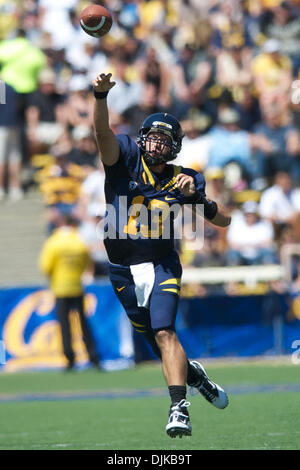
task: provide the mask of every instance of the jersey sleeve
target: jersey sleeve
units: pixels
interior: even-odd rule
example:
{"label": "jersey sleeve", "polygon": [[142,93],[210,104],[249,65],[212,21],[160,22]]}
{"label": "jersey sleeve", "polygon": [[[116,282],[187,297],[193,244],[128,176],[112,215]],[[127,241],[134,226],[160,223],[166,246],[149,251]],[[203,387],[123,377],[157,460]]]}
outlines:
{"label": "jersey sleeve", "polygon": [[[199,173],[192,169],[188,168],[183,168],[182,166],[181,172],[188,175],[193,177],[194,179],[195,184],[195,188],[197,195],[197,199],[200,195],[201,196],[205,198],[206,197],[205,188],[206,184],[204,176],[200,173]],[[189,197],[189,201],[190,203],[190,199]]]}
{"label": "jersey sleeve", "polygon": [[138,147],[136,143],[129,135],[123,134],[117,134],[117,138],[119,145],[120,152],[118,161],[115,164],[110,166],[104,165],[105,172],[107,177],[113,176],[119,169],[123,168],[127,168],[132,171],[136,166],[139,154]]}
{"label": "jersey sleeve", "polygon": [[120,153],[120,160],[124,163],[126,167],[133,168],[135,167],[138,156],[138,147],[135,141],[129,136],[124,134],[119,134],[121,135],[117,135],[118,143],[119,141]]}

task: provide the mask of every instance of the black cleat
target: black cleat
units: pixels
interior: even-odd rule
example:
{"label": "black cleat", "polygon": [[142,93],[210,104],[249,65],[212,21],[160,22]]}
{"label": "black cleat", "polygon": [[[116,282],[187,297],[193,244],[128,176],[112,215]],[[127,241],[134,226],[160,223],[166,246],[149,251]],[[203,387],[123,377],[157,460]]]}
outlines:
{"label": "black cleat", "polygon": [[215,383],[210,379],[208,377],[203,366],[199,362],[195,361],[190,361],[190,364],[197,370],[199,377],[199,381],[192,384],[188,384],[191,388],[196,388],[203,397],[210,403],[217,408],[222,409],[226,408],[229,402],[228,397],[226,393],[219,385]]}

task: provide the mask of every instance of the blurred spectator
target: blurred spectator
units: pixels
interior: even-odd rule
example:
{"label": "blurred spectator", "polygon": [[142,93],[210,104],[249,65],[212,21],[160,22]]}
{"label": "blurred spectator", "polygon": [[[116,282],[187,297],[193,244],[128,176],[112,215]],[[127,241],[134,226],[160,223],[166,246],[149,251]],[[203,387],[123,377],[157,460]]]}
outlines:
{"label": "blurred spectator", "polygon": [[270,143],[271,147],[268,152],[264,152],[263,149],[257,149],[258,157],[262,166],[261,174],[268,179],[278,171],[285,170],[291,173],[291,176],[295,171],[295,180],[299,175],[299,169],[297,172],[297,165],[294,164],[294,160],[300,153],[300,143],[298,130],[289,122],[284,122],[283,120],[284,116],[280,107],[279,108],[276,102],[265,106],[262,110],[262,120],[254,126],[253,131],[254,134],[264,135]]}
{"label": "blurred spectator", "polygon": [[68,87],[68,95],[61,112],[62,116],[62,120],[67,129],[71,129],[80,125],[91,127],[93,126],[93,120],[94,98],[90,92],[90,87],[91,85],[84,74],[76,74],[71,77]]}
{"label": "blurred spectator", "polygon": [[79,197],[76,210],[79,216],[80,220],[84,220],[86,215],[93,213],[103,206],[105,204],[104,189],[104,181],[105,179],[104,170],[101,163],[101,167],[93,170],[84,180],[81,186],[80,191]]}
{"label": "blurred spectator", "polygon": [[238,265],[269,264],[276,263],[276,255],[274,247],[274,233],[272,225],[269,221],[260,219],[258,212],[258,204],[253,201],[248,201],[242,205],[242,214],[236,216],[232,221],[227,233],[228,250],[227,255],[227,265]]}
{"label": "blurred spectator", "polygon": [[291,113],[291,117],[293,125],[299,130],[300,128],[300,81],[295,81],[294,84],[295,88],[292,87],[291,92],[289,110]]}
{"label": "blurred spectator", "polygon": [[60,94],[65,96],[69,93],[68,88],[69,83],[73,72],[71,64],[68,61],[66,57],[65,50],[61,50],[57,51],[48,47],[43,47],[43,50],[46,55],[47,59],[47,67],[45,68],[51,69],[55,72],[56,86],[56,91]]}
{"label": "blurred spectator", "polygon": [[136,75],[132,77],[130,74],[130,69],[127,60],[121,56],[117,55],[111,59],[110,69],[113,74],[116,85],[111,90],[107,98],[108,108],[113,112],[119,115],[123,114],[130,107],[139,103],[143,88],[141,79]]}
{"label": "blurred spectator", "polygon": [[20,105],[19,109],[21,132],[21,140],[23,163],[28,163],[29,155],[25,133],[25,111],[27,104],[27,100],[31,93],[37,89],[39,72],[46,66],[46,55],[39,48],[32,45],[26,37],[26,32],[20,28],[16,32],[16,37],[13,39],[5,39],[0,44],[0,78],[5,82],[13,87],[19,95]]}
{"label": "blurred spectator", "polygon": [[264,44],[262,48],[262,52],[255,57],[252,62],[252,71],[254,79],[254,84],[258,94],[259,98],[269,103],[277,102],[277,104],[284,107],[288,96],[292,80],[292,66],[290,58],[286,55],[280,53],[280,43],[275,39],[268,39]]}
{"label": "blurred spectator", "polygon": [[66,156],[69,161],[73,163],[82,167],[87,175],[98,167],[98,151],[92,128],[84,125],[79,125],[72,130],[72,147]]}
{"label": "blurred spectator", "polygon": [[255,124],[261,120],[261,112],[260,108],[259,103],[256,96],[254,96],[253,90],[249,87],[244,87],[239,94],[236,100],[233,104],[233,108],[239,113],[240,119],[240,125],[241,129],[252,132]]}
{"label": "blurred spectator", "polygon": [[40,28],[38,16],[36,10],[33,8],[22,13],[21,21],[23,30],[25,31],[27,39],[31,42],[30,43],[36,47],[41,48],[44,42],[44,31]]}
{"label": "blurred spectator", "polygon": [[[17,200],[22,197],[22,192],[20,176],[22,156],[21,152],[20,129],[19,107],[18,96],[14,89],[10,86],[4,83],[3,82],[1,89],[1,97],[2,99],[0,105],[0,155],[0,201],[5,197],[5,192],[6,180],[7,182],[7,188],[10,199]],[[7,179],[6,176],[6,166],[7,168]]]}
{"label": "blurred spectator", "polygon": [[179,58],[176,65],[174,65],[172,77],[174,98],[178,102],[176,108],[176,114],[180,120],[191,106],[197,106],[203,99],[202,95],[211,78],[212,68],[207,54],[205,50],[197,50],[194,45],[186,44],[179,52]]}
{"label": "blurred spectator", "polygon": [[259,206],[259,212],[262,217],[267,219],[273,223],[275,228],[276,238],[277,238],[285,227],[290,226],[299,232],[300,200],[300,189],[293,186],[292,180],[288,172],[281,171],[276,174],[274,180],[274,184],[263,192],[261,198]]}
{"label": "blurred spectator", "polygon": [[172,26],[164,25],[157,31],[153,32],[149,38],[149,44],[155,49],[157,56],[158,60],[166,66],[170,72],[176,62],[178,58],[177,55],[176,47],[174,47],[174,40],[173,42],[174,34],[174,29]]}
{"label": "blurred spectator", "polygon": [[170,73],[168,69],[163,62],[159,61],[157,51],[152,47],[148,47],[145,57],[140,61],[140,68],[139,66],[142,81],[147,84],[151,84],[157,88],[157,94],[156,101],[162,106],[169,108],[171,104],[170,89]]}
{"label": "blurred spectator", "polygon": [[141,125],[145,118],[151,114],[164,111],[158,104],[158,90],[156,86],[152,83],[143,83],[142,91],[138,103],[133,105],[126,109],[122,115],[126,122],[129,126],[129,134],[135,138],[137,135]]}
{"label": "blurred spectator", "polygon": [[[234,210],[236,205],[234,196],[235,194],[232,188],[228,184],[225,178],[225,173],[221,168],[215,167],[210,167],[205,170],[204,174],[206,182],[206,192],[209,196],[209,198],[213,200],[221,207],[229,213],[230,213]],[[215,245],[215,253],[219,253],[220,260],[224,260],[223,254],[225,253],[227,246],[226,235],[227,237],[227,229],[224,230],[205,222],[205,236],[210,236],[211,242],[208,249],[210,249]]]}
{"label": "blurred spectator", "polygon": [[224,48],[226,48],[234,42],[234,46],[246,48],[252,45],[251,39],[248,34],[247,28],[245,27],[242,9],[244,3],[239,1],[225,0],[221,2],[217,2],[212,5],[207,17],[212,25],[213,31],[211,38],[211,47],[215,56]]}
{"label": "blurred spectator", "polygon": [[9,39],[5,40],[0,43],[0,57],[1,79],[14,88],[19,94],[27,94],[31,93],[37,89],[39,72],[46,66],[46,55],[38,48],[33,46],[27,38],[24,30],[19,29],[16,39]]}
{"label": "blurred spectator", "polygon": [[92,273],[93,279],[108,276],[108,260],[105,248],[103,242],[103,230],[101,230],[100,223],[103,219],[105,215],[105,204],[99,204],[98,206],[94,205],[89,205],[87,210],[85,219],[82,223],[79,229],[80,235],[89,248],[92,260],[93,260],[93,269]]}
{"label": "blurred spectator", "polygon": [[227,187],[225,180],[225,176],[224,172],[221,168],[215,167],[210,167],[205,170],[204,174],[206,182],[206,191],[210,198],[211,199],[220,204],[225,208],[229,210],[233,208],[235,204],[234,201],[234,193],[232,189]]}
{"label": "blurred spectator", "polygon": [[205,223],[203,240],[203,244],[198,241],[192,241],[184,239],[182,240],[180,248],[180,254],[183,266],[184,267],[190,266],[197,267],[210,267],[224,266],[226,261],[223,244],[220,243],[219,232],[215,230],[209,225]]}
{"label": "blurred spectator", "polygon": [[289,296],[289,301],[290,307],[287,313],[287,319],[289,322],[300,321],[300,262],[299,257],[295,257],[293,264],[293,268],[294,274],[292,281],[288,284],[287,289]]}
{"label": "blurred spectator", "polygon": [[30,155],[41,153],[48,153],[49,147],[55,143],[63,133],[64,129],[62,115],[62,105],[65,98],[56,91],[56,77],[53,69],[44,69],[39,73],[38,82],[38,89],[32,93],[27,102],[26,116],[27,128],[27,136]]}
{"label": "blurred spectator", "polygon": [[139,76],[138,65],[137,61],[145,54],[146,45],[140,41],[134,36],[127,36],[124,41],[117,45],[115,52],[112,53],[112,55],[116,54],[125,58],[129,66],[129,74],[130,80],[135,79]]}
{"label": "blurred spectator", "polygon": [[261,175],[261,170],[259,165],[252,158],[253,152],[260,148],[267,151],[271,148],[270,142],[261,134],[257,135],[247,132],[241,129],[239,123],[240,117],[237,111],[232,108],[220,108],[218,116],[218,124],[212,127],[208,134],[211,139],[211,144],[208,167],[219,167],[223,168],[232,161],[236,162],[240,167],[242,172],[248,179],[253,180]]}
{"label": "blurred spectator", "polygon": [[127,31],[130,35],[133,34],[134,28],[139,24],[138,3],[140,2],[129,0],[122,1],[117,0],[114,4],[114,9],[115,14],[118,13],[117,18],[118,23],[120,27]]}
{"label": "blurred spectator", "polygon": [[71,67],[72,71],[76,73],[82,73],[84,72],[89,83],[93,83],[92,82],[99,72],[99,70],[103,70],[107,69],[108,65],[108,59],[105,54],[88,41],[87,40],[80,42],[76,41],[71,44],[66,51],[65,58],[67,62]]}
{"label": "blurred spectator", "polygon": [[197,111],[195,112],[191,109],[187,119],[180,122],[185,136],[182,142],[182,148],[176,160],[176,164],[179,164],[185,167],[190,167],[197,171],[203,171],[207,164],[209,159],[209,155],[211,144],[211,138],[207,132],[211,123],[211,119],[209,115]]}
{"label": "blurred spectator", "polygon": [[73,29],[70,12],[75,9],[78,2],[78,0],[39,0],[39,23],[43,31],[47,32],[51,38],[51,46],[55,49],[59,49],[66,48],[73,40]]}
{"label": "blurred spectator", "polygon": [[261,44],[265,39],[263,32],[263,28],[266,22],[266,17],[268,16],[268,12],[264,6],[263,1],[259,0],[255,0],[243,4],[244,12],[244,25],[250,47],[255,47]]}
{"label": "blurred spectator", "polygon": [[15,31],[19,24],[20,19],[21,7],[19,0],[1,0],[0,5],[0,42],[8,37]]}
{"label": "blurred spectator", "polygon": [[47,215],[48,231],[51,232],[55,225],[57,219],[61,213],[67,213],[71,214],[75,209],[79,197],[81,185],[85,177],[85,173],[81,167],[69,162],[65,154],[58,154],[55,159],[55,163],[52,165],[41,170],[39,177],[40,183],[39,188],[43,196],[47,211]]}
{"label": "blurred spectator", "polygon": [[249,87],[252,81],[251,64],[252,54],[247,52],[248,50],[234,44],[234,41],[231,47],[221,50],[216,59],[216,80],[219,85],[230,90],[232,94],[234,101],[238,101],[246,88]]}
{"label": "blurred spectator", "polygon": [[[292,271],[293,269],[294,273],[293,279],[289,287],[289,292],[294,300],[300,297],[300,261],[299,256],[294,258],[293,266],[294,264]],[[294,316],[297,316],[300,320],[300,312],[299,308],[300,306],[298,301],[296,306],[295,304],[294,307],[297,306],[297,312],[295,311],[295,307],[293,313],[297,313],[298,314]],[[292,272],[291,275],[293,274]]]}
{"label": "blurred spectator", "polygon": [[271,17],[264,29],[265,35],[269,38],[276,38],[280,43],[280,52],[284,55],[290,57],[293,67],[293,76],[297,78],[300,66],[299,42],[300,38],[300,24],[298,14],[299,12],[293,10],[293,6],[288,2],[284,1],[270,9],[271,13]]}
{"label": "blurred spectator", "polygon": [[192,23],[195,18],[201,15],[202,18],[206,16],[207,12],[206,13],[207,8],[210,8],[210,5],[206,4],[200,4],[195,0],[180,0],[178,3],[177,8],[178,6],[178,12],[180,20],[182,20],[184,24],[188,24]]}
{"label": "blurred spectator", "polygon": [[176,8],[174,4],[171,0],[155,0],[150,2],[146,0],[138,0],[138,9],[139,25],[135,29],[135,34],[140,38],[144,40],[154,31],[160,28],[165,24],[170,25],[177,25],[178,15],[177,17]]}
{"label": "blurred spectator", "polygon": [[40,270],[50,279],[50,286],[56,298],[56,312],[61,329],[64,354],[67,360],[67,370],[71,370],[75,364],[75,355],[73,351],[69,317],[72,310],[76,310],[79,316],[82,332],[82,337],[86,347],[90,362],[94,366],[99,367],[99,358],[94,340],[84,313],[84,291],[82,283],[82,278],[84,271],[88,269],[91,262],[89,250],[87,246],[80,237],[78,231],[78,223],[75,218],[69,215],[63,215],[57,220],[55,232],[47,239],[42,248],[39,261]]}

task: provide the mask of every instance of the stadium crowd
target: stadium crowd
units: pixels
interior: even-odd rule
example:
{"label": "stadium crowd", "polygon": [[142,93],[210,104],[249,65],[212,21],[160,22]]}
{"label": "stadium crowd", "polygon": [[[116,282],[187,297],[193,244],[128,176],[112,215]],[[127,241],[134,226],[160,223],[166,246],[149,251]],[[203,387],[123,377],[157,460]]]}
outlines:
{"label": "stadium crowd", "polygon": [[205,222],[204,248],[191,245],[190,240],[182,240],[179,247],[184,266],[225,266],[279,263],[279,254],[283,243],[300,242],[300,42],[300,1],[260,0],[124,0],[101,1],[113,14],[113,25],[109,34],[99,40],[90,37],[81,30],[78,18],[83,8],[92,2],[73,0],[0,0],[0,78],[6,85],[6,104],[2,103],[0,110],[0,200],[9,197],[16,201],[22,198],[28,184],[37,185],[44,199],[49,233],[54,229],[59,212],[71,212],[79,218],[81,234],[91,247],[98,276],[106,273],[106,256],[98,241],[95,227],[104,214],[104,174],[98,160],[92,125],[93,99],[91,83],[99,71],[111,72],[117,84],[108,95],[111,123],[116,131],[136,137],[140,124],[148,114],[167,110],[179,119],[185,134],[182,149],[175,163],[204,172],[207,183],[207,195],[232,213],[232,224],[227,231],[217,229]]}

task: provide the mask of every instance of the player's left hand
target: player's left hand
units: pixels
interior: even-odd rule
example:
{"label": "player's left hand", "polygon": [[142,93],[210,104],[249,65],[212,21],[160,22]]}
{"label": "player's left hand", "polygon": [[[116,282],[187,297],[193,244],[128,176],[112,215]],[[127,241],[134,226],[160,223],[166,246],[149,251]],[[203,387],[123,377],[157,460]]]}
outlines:
{"label": "player's left hand", "polygon": [[189,197],[195,194],[195,185],[194,178],[191,176],[181,173],[177,175],[176,179],[177,187],[180,191],[185,197]]}

